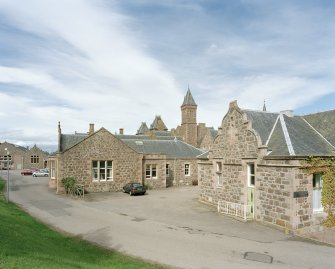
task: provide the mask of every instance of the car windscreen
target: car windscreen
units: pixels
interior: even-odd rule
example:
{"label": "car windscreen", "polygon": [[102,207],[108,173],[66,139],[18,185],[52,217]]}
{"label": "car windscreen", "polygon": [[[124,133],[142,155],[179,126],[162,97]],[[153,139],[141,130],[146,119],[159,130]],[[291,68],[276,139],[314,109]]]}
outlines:
{"label": "car windscreen", "polygon": [[142,184],[138,183],[134,183],[133,186],[134,187],[142,187]]}

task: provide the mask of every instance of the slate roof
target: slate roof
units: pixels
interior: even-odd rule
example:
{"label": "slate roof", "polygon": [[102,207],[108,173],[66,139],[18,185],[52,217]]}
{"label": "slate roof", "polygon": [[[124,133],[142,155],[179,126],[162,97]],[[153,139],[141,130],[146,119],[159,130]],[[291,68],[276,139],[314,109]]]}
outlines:
{"label": "slate roof", "polygon": [[335,136],[334,132],[335,128],[335,110],[304,116],[288,116],[282,113],[271,113],[264,111],[241,110],[246,114],[248,120],[251,121],[252,128],[259,134],[262,144],[268,146],[269,156],[335,156]]}
{"label": "slate roof", "polygon": [[335,110],[329,110],[331,111],[327,111],[308,115],[303,116],[304,119],[314,128],[323,136],[333,145],[335,145]]}
{"label": "slate roof", "polygon": [[164,131],[168,130],[168,129],[165,124],[161,118],[161,116],[156,116],[153,122],[150,126],[150,129],[153,130],[166,130]]}
{"label": "slate roof", "polygon": [[[151,136],[147,135],[114,135],[118,138],[122,140],[130,140],[128,139],[137,140],[153,140],[153,138]],[[176,139],[181,140],[181,138],[177,137],[171,136],[171,134],[165,135],[157,135],[155,136],[154,140],[172,140]],[[159,132],[157,132],[157,133],[161,133]],[[156,131],[155,133],[156,135]]]}
{"label": "slate roof", "polygon": [[68,149],[82,141],[89,136],[87,135],[89,134],[81,134],[75,133],[77,134],[62,134],[61,136],[61,140],[60,151],[62,152]]}
{"label": "slate roof", "polygon": [[209,129],[213,139],[218,135],[218,130],[216,130],[212,127],[210,128]]}
{"label": "slate roof", "polygon": [[245,110],[241,110],[245,113],[246,113],[248,120],[252,121],[252,127],[257,131],[261,138],[263,144],[265,144],[275,123],[277,118],[278,118],[278,113],[272,113],[260,111]]}
{"label": "slate roof", "polygon": [[196,148],[177,139],[173,140],[144,140],[126,139],[122,139],[122,141],[139,153],[148,154],[162,154],[168,157],[173,158],[195,158],[199,155],[203,154],[204,151]]}
{"label": "slate roof", "polygon": [[138,135],[142,135],[146,133],[145,132],[149,131],[149,127],[148,129],[146,122],[142,122],[140,128],[138,129],[136,134]]}
{"label": "slate roof", "polygon": [[188,105],[197,106],[197,104],[196,104],[189,88],[188,90],[185,97],[184,96],[184,100],[182,106]]}
{"label": "slate roof", "polygon": [[[164,152],[168,153],[167,155],[171,154],[175,151],[175,157],[182,156],[188,156],[190,153],[192,158],[195,153],[200,154],[204,152],[202,151],[200,152],[192,150],[187,147],[176,147],[175,145],[169,151],[165,149],[171,140],[174,143],[182,141],[178,138],[171,136],[156,136],[154,140],[149,136],[145,135],[121,135],[119,134],[115,136],[130,146],[135,150],[142,153],[146,154],[160,153],[165,154]],[[65,151],[70,148],[79,143],[89,136],[87,134],[82,134],[77,133],[73,134],[61,134],[61,152]],[[136,143],[136,141],[152,141],[150,142],[143,142],[147,145],[152,145],[146,147],[147,149],[143,152],[141,148]],[[184,153],[178,152],[178,148],[184,149],[185,151]],[[158,149],[161,145],[165,150]],[[166,141],[162,143],[158,141]],[[193,148],[192,146],[185,144],[188,146]]]}

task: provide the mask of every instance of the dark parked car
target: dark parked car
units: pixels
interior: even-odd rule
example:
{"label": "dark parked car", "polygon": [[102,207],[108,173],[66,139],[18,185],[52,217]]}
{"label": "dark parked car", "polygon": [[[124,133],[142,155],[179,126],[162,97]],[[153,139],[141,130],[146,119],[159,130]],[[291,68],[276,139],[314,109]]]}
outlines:
{"label": "dark parked car", "polygon": [[146,190],[142,183],[127,183],[123,188],[123,192],[128,193],[132,196],[133,195],[140,194],[144,195],[146,192]]}
{"label": "dark parked car", "polygon": [[32,169],[23,169],[25,170],[21,171],[21,175],[31,175],[36,171],[39,169],[30,168]]}

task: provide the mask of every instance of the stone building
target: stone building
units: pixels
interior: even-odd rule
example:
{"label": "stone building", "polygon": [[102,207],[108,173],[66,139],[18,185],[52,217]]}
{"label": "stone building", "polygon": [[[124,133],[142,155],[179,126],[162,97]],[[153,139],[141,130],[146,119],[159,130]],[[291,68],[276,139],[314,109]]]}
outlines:
{"label": "stone building", "polygon": [[172,135],[180,137],[185,142],[196,147],[208,150],[211,146],[214,139],[217,134],[213,127],[206,127],[206,123],[197,123],[197,106],[191,93],[190,89],[188,89],[183,102],[181,106],[181,125],[176,128],[171,130]]}
{"label": "stone building", "polygon": [[224,116],[218,135],[215,139],[211,150],[199,157],[198,166],[200,193],[200,200],[218,207],[221,212],[245,219],[254,219],[258,221],[286,229],[296,229],[318,224],[325,216],[321,203],[321,197],[322,179],[321,175],[309,175],[302,169],[307,156],[321,156],[326,158],[335,156],[335,110],[304,116],[294,116],[292,111],[286,111],[279,113],[273,113],[240,109],[235,101],[230,104],[228,113]]}
{"label": "stone building", "polygon": [[[47,167],[48,153],[41,150],[36,145],[30,149],[16,145],[6,142],[0,144],[0,169],[7,169],[7,159],[9,162],[9,168],[12,169],[18,170],[30,168],[35,168],[39,169]],[[9,152],[9,154],[6,153]]]}
{"label": "stone building", "polygon": [[152,137],[159,136],[169,136],[176,137],[180,139],[186,143],[195,147],[200,148],[204,150],[208,150],[212,144],[214,139],[217,134],[217,130],[212,127],[206,127],[206,123],[197,123],[197,106],[191,93],[190,89],[188,89],[183,102],[181,106],[181,125],[176,127],[169,130],[168,129],[160,116],[156,116],[149,129],[145,122],[142,122],[136,134],[139,135],[147,135]]}
{"label": "stone building", "polygon": [[90,124],[89,133],[62,134],[60,124],[58,125],[58,150],[57,154],[49,158],[50,179],[49,186],[57,189],[57,193],[64,191],[61,181],[62,178],[69,177],[74,177],[77,183],[84,185],[85,190],[89,192],[97,192],[120,191],[125,184],[129,182],[142,182],[150,188],[163,188],[174,185],[189,185],[197,183],[197,156],[204,152],[173,137],[156,135],[153,137],[149,135],[124,135],[122,129],[119,135],[114,135],[103,128],[95,132],[93,124]]}

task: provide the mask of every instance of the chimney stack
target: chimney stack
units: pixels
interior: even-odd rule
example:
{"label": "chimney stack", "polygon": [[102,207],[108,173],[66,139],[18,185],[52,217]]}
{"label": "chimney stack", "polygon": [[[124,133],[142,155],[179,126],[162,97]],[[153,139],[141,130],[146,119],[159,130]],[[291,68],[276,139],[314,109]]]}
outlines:
{"label": "chimney stack", "polygon": [[122,128],[119,129],[119,134],[122,135],[124,134],[124,129]]}
{"label": "chimney stack", "polygon": [[92,123],[90,124],[89,125],[89,135],[92,135],[94,132],[94,124]]}

